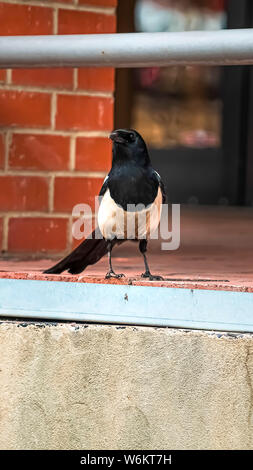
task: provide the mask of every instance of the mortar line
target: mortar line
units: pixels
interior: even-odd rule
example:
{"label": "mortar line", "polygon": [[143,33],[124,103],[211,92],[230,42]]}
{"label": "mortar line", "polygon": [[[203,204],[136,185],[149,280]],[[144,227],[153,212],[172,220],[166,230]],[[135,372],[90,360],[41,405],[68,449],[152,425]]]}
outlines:
{"label": "mortar line", "polygon": [[3,251],[7,251],[8,249],[8,232],[9,218],[9,214],[4,214],[3,221],[3,228],[2,233],[3,231],[2,238],[2,249]]}
{"label": "mortar line", "polygon": [[8,172],[9,164],[9,152],[12,139],[12,135],[10,131],[7,131],[5,137],[5,150],[4,167],[4,173],[6,173]]}
{"label": "mortar line", "polygon": [[[5,83],[0,83],[0,90],[14,91],[19,92],[35,93],[35,92],[39,93],[48,94],[55,93],[59,95],[81,96],[94,97],[108,98],[113,98],[114,96],[113,92],[104,92],[93,90],[73,90],[61,88],[51,87],[46,88],[37,86],[29,85],[17,85],[10,83],[11,84]],[[11,69],[6,69],[9,70]]]}
{"label": "mortar line", "polygon": [[[73,90],[76,92],[78,88],[78,68],[74,68],[73,71]],[[78,91],[79,93],[79,90]]]}
{"label": "mortar line", "polygon": [[[55,212],[51,213],[51,212],[30,211],[8,211],[8,215],[5,211],[0,211],[0,217],[2,218],[6,217],[11,218],[60,218],[67,218],[71,217],[72,219],[72,214],[69,212],[61,212],[63,213]],[[90,215],[82,215],[83,218],[88,220],[95,217],[95,216],[94,212],[91,218]]]}
{"label": "mortar line", "polygon": [[0,170],[0,176],[18,176],[23,177],[27,176],[42,177],[46,178],[52,176],[56,177],[60,177],[85,178],[85,177],[90,178],[104,178],[107,174],[107,172],[83,171],[77,171],[73,170],[65,171],[55,171],[46,170],[48,171],[26,170],[12,170],[9,169],[5,170]]}
{"label": "mortar line", "polygon": [[59,11],[57,7],[55,7],[53,11],[53,34],[56,35],[58,34],[58,11]]}
{"label": "mortar line", "polygon": [[111,130],[99,131],[94,130],[90,131],[86,131],[64,130],[60,130],[48,128],[28,128],[30,127],[24,128],[20,127],[0,126],[0,132],[6,132],[10,131],[14,134],[18,134],[23,133],[21,134],[50,135],[54,135],[70,137],[72,136],[77,137],[103,137],[107,138]]}
{"label": "mortar line", "polygon": [[1,3],[14,4],[39,7],[50,9],[54,8],[58,8],[62,10],[83,11],[103,14],[109,16],[114,15],[116,11],[116,7],[109,7],[103,6],[103,7],[88,5],[80,5],[77,3],[71,4],[67,4],[63,2],[57,2],[57,3],[53,1],[49,4],[45,4],[45,3],[39,0],[1,0]]}
{"label": "mortar line", "polygon": [[6,72],[6,84],[4,85],[11,85],[12,83],[12,69],[7,69]]}
{"label": "mortar line", "polygon": [[48,199],[48,209],[50,213],[52,213],[54,209],[54,189],[55,177],[56,176],[52,175],[49,180],[49,184]]}
{"label": "mortar line", "polygon": [[76,138],[73,136],[71,136],[70,139],[70,152],[69,169],[70,171],[74,171],[75,170],[76,162]]}
{"label": "mortar line", "polygon": [[67,228],[67,247],[68,251],[71,251],[72,247],[72,217],[70,216],[68,221]]}
{"label": "mortar line", "polygon": [[51,129],[54,130],[55,128],[55,124],[57,109],[57,97],[56,93],[52,93],[51,100]]}

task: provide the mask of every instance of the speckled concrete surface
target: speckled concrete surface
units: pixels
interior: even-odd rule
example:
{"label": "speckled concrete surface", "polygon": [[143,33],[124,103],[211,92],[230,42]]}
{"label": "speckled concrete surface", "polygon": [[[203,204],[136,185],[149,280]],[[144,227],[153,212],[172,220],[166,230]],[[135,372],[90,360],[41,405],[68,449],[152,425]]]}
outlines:
{"label": "speckled concrete surface", "polygon": [[156,328],[112,326],[104,325],[28,323],[3,321],[0,325],[0,449],[213,449],[253,449],[253,336]]}

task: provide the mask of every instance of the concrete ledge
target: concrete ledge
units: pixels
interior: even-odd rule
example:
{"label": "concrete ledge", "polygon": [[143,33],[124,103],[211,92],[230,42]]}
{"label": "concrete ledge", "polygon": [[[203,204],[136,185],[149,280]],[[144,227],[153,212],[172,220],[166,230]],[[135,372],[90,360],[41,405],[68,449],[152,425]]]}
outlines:
{"label": "concrete ledge", "polygon": [[158,328],[73,324],[54,324],[4,321],[0,325],[0,449],[192,449],[253,449],[253,335],[198,332]]}

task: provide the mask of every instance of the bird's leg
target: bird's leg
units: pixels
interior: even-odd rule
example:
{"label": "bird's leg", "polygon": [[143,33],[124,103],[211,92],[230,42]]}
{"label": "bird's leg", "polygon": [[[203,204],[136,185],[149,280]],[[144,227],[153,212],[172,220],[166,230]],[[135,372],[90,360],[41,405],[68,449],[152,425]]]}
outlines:
{"label": "bird's leg", "polygon": [[144,278],[147,278],[152,281],[153,280],[163,280],[163,277],[159,276],[156,276],[151,274],[147,260],[146,254],[147,248],[147,241],[146,239],[142,239],[139,244],[139,249],[142,254],[144,259],[145,269],[145,274],[144,272],[141,276]]}
{"label": "bird's leg", "polygon": [[124,277],[124,274],[116,274],[113,269],[112,266],[111,256],[112,248],[112,242],[110,241],[107,242],[108,254],[109,266],[109,270],[106,275],[105,277],[106,279],[113,278],[119,278]]}

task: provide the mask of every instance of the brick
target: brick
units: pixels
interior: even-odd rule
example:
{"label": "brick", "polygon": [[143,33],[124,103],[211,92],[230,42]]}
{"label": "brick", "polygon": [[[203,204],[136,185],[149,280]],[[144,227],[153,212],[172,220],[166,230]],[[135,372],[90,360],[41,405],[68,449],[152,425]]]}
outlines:
{"label": "brick", "polygon": [[11,252],[57,252],[64,251],[67,246],[67,232],[68,220],[63,218],[22,218],[9,218],[8,249]]}
{"label": "brick", "polygon": [[112,156],[112,149],[111,142],[106,138],[89,138],[81,137],[76,139],[76,169],[84,171],[109,171],[111,166]]}
{"label": "brick", "polygon": [[0,125],[19,126],[26,126],[33,127],[40,126],[44,127],[50,124],[51,95],[46,93],[28,92],[20,91],[0,90]]}
{"label": "brick", "polygon": [[103,178],[65,177],[56,177],[55,180],[54,205],[54,210],[58,211],[63,212],[67,211],[72,212],[73,208],[76,204],[89,204],[93,211],[95,206],[94,203],[95,202],[94,198],[98,195],[103,182]]}
{"label": "brick", "polygon": [[115,73],[113,68],[82,68],[78,70],[78,88],[81,89],[91,90],[98,91],[114,91],[114,77]]}
{"label": "brick", "polygon": [[117,0],[79,0],[79,4],[82,5],[89,5],[100,6],[113,7],[117,6]]}
{"label": "brick", "polygon": [[0,82],[4,82],[6,79],[6,70],[1,69],[0,72]]}
{"label": "brick", "polygon": [[0,210],[5,211],[14,211],[18,210],[23,211],[46,210],[48,209],[48,182],[46,178],[29,176],[17,176],[5,175],[0,177],[0,185],[1,189],[0,194]]}
{"label": "brick", "polygon": [[12,72],[12,82],[15,84],[37,86],[50,87],[72,89],[73,87],[73,69],[64,68],[56,68],[54,69],[46,68],[44,69],[14,69]]}
{"label": "brick", "polygon": [[67,170],[69,167],[70,143],[69,137],[50,135],[28,134],[13,134],[9,154],[9,167],[12,169],[51,170]]}
{"label": "brick", "polygon": [[3,236],[3,220],[4,219],[0,218],[0,252],[2,248]]}
{"label": "brick", "polygon": [[58,30],[58,34],[79,34],[112,33],[116,31],[116,17],[113,15],[76,10],[63,10],[59,9]]}
{"label": "brick", "polygon": [[5,36],[8,35],[36,35],[53,34],[53,10],[49,8],[27,5],[16,4],[0,3],[0,25],[1,35]]}
{"label": "brick", "polygon": [[56,119],[56,128],[59,129],[88,130],[110,130],[113,126],[113,98],[95,97],[76,95],[59,95],[58,97]]}
{"label": "brick", "polygon": [[2,134],[0,134],[0,168],[2,169],[4,166],[4,154],[5,150],[4,139],[4,135]]}

